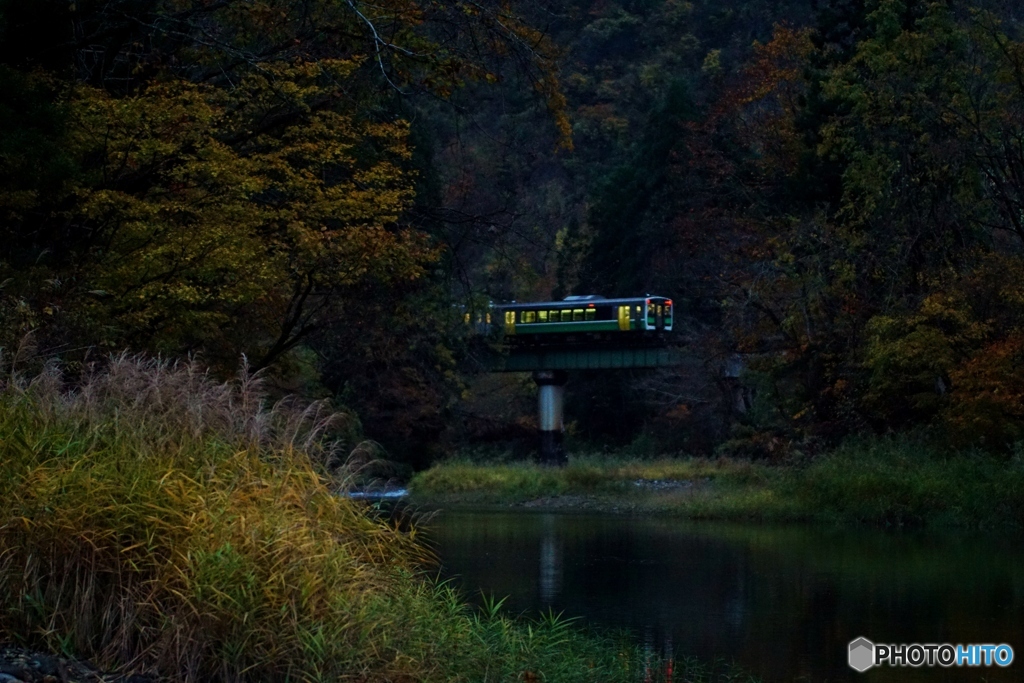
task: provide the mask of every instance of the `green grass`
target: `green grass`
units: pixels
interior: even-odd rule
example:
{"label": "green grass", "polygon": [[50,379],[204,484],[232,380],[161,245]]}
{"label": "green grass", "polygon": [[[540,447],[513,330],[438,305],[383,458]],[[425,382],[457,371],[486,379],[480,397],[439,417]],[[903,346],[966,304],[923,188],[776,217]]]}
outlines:
{"label": "green grass", "polygon": [[[807,463],[772,465],[727,459],[696,459],[633,460],[601,457],[576,457],[562,470],[525,463],[486,465],[457,459],[437,465],[415,476],[410,485],[414,500],[426,505],[516,505],[542,498],[541,505],[558,505],[560,500],[583,507],[672,514],[698,519],[814,522],[881,527],[994,528],[1019,528],[1024,526],[1024,462],[1019,458],[1006,459],[980,453],[943,453],[907,437],[857,440]],[[638,480],[670,480],[688,482],[686,487],[658,491],[634,484]]]}
{"label": "green grass", "polygon": [[779,489],[780,493],[794,500],[815,519],[888,527],[892,526],[986,528],[1019,528],[1024,526],[1024,462],[1017,458],[1000,458],[980,452],[944,453],[909,439],[892,438],[851,442],[802,469],[787,473]]}
{"label": "green grass", "polygon": [[[411,533],[397,531],[363,505],[335,494],[352,470],[328,471],[343,450],[324,436],[337,420],[320,405],[303,406],[287,402],[270,406],[251,376],[230,384],[215,384],[194,364],[176,365],[121,356],[78,387],[68,387],[53,369],[34,379],[0,376],[0,639],[94,660],[102,668],[151,673],[166,681],[408,681],[642,681],[647,657],[629,638],[588,633],[553,615],[534,621],[509,618],[493,604],[482,612],[471,610],[453,590],[428,579],[430,559]],[[696,666],[693,680],[741,680],[732,672]]]}
{"label": "green grass", "polygon": [[[544,467],[528,462],[493,464],[477,463],[459,459],[444,462],[414,476],[410,484],[413,501],[431,505],[513,505],[550,497],[583,497],[600,505],[625,505],[629,509],[686,509],[696,517],[709,504],[744,508],[746,499],[765,495],[766,485],[778,475],[775,469],[745,461],[693,459],[640,460],[601,456],[575,458],[564,468]],[[690,483],[685,488],[654,493],[636,485],[639,481],[673,481]]]}
{"label": "green grass", "polygon": [[479,496],[480,500],[499,503],[520,502],[541,496],[580,494],[627,493],[634,489],[636,480],[683,480],[687,481],[722,480],[733,482],[756,482],[769,474],[771,469],[744,461],[692,459],[635,460],[604,457],[576,457],[564,468],[543,467],[529,462],[495,464],[479,463],[458,459],[446,461],[416,475],[411,482],[412,491],[418,495]]}

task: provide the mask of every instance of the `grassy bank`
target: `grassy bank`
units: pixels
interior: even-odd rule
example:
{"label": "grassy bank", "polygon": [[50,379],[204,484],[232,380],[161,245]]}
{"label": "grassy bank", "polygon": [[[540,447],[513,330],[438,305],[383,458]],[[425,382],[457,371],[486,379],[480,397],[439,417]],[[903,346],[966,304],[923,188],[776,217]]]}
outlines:
{"label": "grassy bank", "polygon": [[[0,640],[91,659],[102,668],[146,672],[171,681],[641,681],[650,659],[629,640],[585,633],[555,616],[530,622],[509,618],[496,609],[472,612],[452,589],[429,580],[430,561],[413,538],[372,515],[365,506],[334,494],[341,481],[327,469],[338,451],[325,436],[332,419],[320,406],[268,405],[252,378],[228,385],[214,384],[194,365],[177,366],[123,357],[73,391],[52,371],[30,381],[8,376],[0,383]],[[735,675],[688,664],[694,680],[733,680]]]}
{"label": "grassy bank", "polygon": [[893,438],[856,441],[803,464],[772,465],[725,459],[628,460],[611,457],[577,457],[564,469],[543,468],[528,463],[483,465],[455,459],[416,475],[410,486],[414,501],[425,505],[450,506],[519,505],[665,513],[700,519],[819,522],[882,527],[992,528],[1021,528],[1024,524],[1024,462],[1019,458],[999,458],[979,453],[940,453],[910,439]]}

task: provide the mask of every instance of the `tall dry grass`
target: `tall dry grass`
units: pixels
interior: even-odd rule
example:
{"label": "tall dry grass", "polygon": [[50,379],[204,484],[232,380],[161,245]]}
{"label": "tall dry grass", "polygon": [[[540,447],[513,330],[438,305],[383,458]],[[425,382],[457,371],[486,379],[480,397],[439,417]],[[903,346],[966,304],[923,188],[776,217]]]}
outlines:
{"label": "tall dry grass", "polygon": [[323,668],[313,678],[365,668],[369,648],[379,648],[372,658],[383,673],[403,668],[398,650],[378,647],[412,598],[430,598],[412,578],[422,553],[412,541],[333,492],[319,464],[337,459],[339,445],[326,437],[338,420],[322,403],[268,402],[258,379],[243,371],[237,382],[216,383],[195,362],[175,363],[121,355],[73,388],[66,385],[55,364],[33,379],[8,374],[0,387],[0,496],[6,512],[0,530],[0,591],[4,606],[0,627],[8,637],[24,637],[99,660],[170,674],[182,680],[239,680],[306,679],[311,661]]}
{"label": "tall dry grass", "polygon": [[331,438],[332,429],[351,427],[321,404],[268,400],[257,378],[243,371],[235,382],[217,383],[195,362],[171,363],[123,354],[71,385],[53,363],[32,378],[9,372],[0,377],[0,638],[92,659],[97,665],[150,673],[169,681],[498,681],[502,680],[625,681],[640,675],[640,652],[628,643],[583,635],[555,617],[527,624],[498,614],[472,614],[454,591],[427,579],[422,572],[424,552],[410,533],[401,533],[352,500],[334,495],[352,469],[336,466],[348,446]]}
{"label": "tall dry grass", "polygon": [[[327,438],[331,430],[342,430],[351,435],[354,418],[331,410],[326,401],[303,402],[289,396],[270,404],[261,376],[251,372],[244,358],[236,381],[218,383],[199,362],[161,360],[123,353],[92,369],[71,386],[65,379],[57,361],[48,362],[41,373],[26,378],[11,367],[0,375],[0,391],[6,404],[13,400],[25,408],[30,404],[37,419],[92,433],[117,433],[119,437],[133,439],[135,447],[154,452],[178,451],[214,439],[234,448],[274,450],[297,450],[326,463],[338,455],[339,442]],[[6,367],[0,354],[0,368]]]}

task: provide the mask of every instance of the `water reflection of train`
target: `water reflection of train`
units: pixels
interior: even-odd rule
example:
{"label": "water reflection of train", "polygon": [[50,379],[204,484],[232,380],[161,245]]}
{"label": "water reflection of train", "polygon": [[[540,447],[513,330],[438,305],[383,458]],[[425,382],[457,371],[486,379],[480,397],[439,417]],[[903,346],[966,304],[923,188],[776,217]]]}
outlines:
{"label": "water reflection of train", "polygon": [[[638,340],[651,338],[673,330],[673,301],[665,297],[653,295],[610,299],[596,295],[566,297],[564,300],[522,303],[492,304],[486,316],[480,315],[476,321],[479,332],[491,327],[497,328],[505,335],[506,341],[514,343],[542,343],[569,338],[579,341],[588,340]],[[471,322],[468,313],[466,322]]]}

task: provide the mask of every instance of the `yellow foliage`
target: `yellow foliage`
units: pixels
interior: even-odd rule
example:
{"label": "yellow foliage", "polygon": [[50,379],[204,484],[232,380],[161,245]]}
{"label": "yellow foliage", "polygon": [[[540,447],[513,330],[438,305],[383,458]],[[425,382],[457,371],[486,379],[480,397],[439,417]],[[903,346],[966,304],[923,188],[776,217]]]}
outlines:
{"label": "yellow foliage", "polygon": [[[407,123],[400,121],[381,123],[321,106],[355,63],[329,61],[268,65],[229,90],[180,81],[157,82],[135,96],[118,98],[94,88],[78,86],[69,97],[71,143],[78,157],[96,160],[85,183],[76,189],[71,219],[109,234],[106,245],[83,274],[93,289],[112,295],[92,300],[90,316],[127,333],[144,330],[169,349],[188,345],[188,337],[210,339],[242,307],[259,306],[270,324],[303,292],[310,296],[371,283],[386,284],[417,279],[436,254],[422,234],[398,224],[413,198]],[[278,125],[266,125],[279,111],[287,114]],[[264,338],[275,334],[268,325]]]}
{"label": "yellow foliage", "polygon": [[924,299],[916,313],[904,316],[882,315],[873,317],[867,324],[868,339],[865,364],[871,372],[868,390],[865,395],[866,403],[881,414],[899,419],[899,412],[906,410],[927,415],[935,412],[948,389],[949,374],[967,355],[983,341],[988,331],[987,325],[974,319],[967,303],[960,298],[936,292]]}

